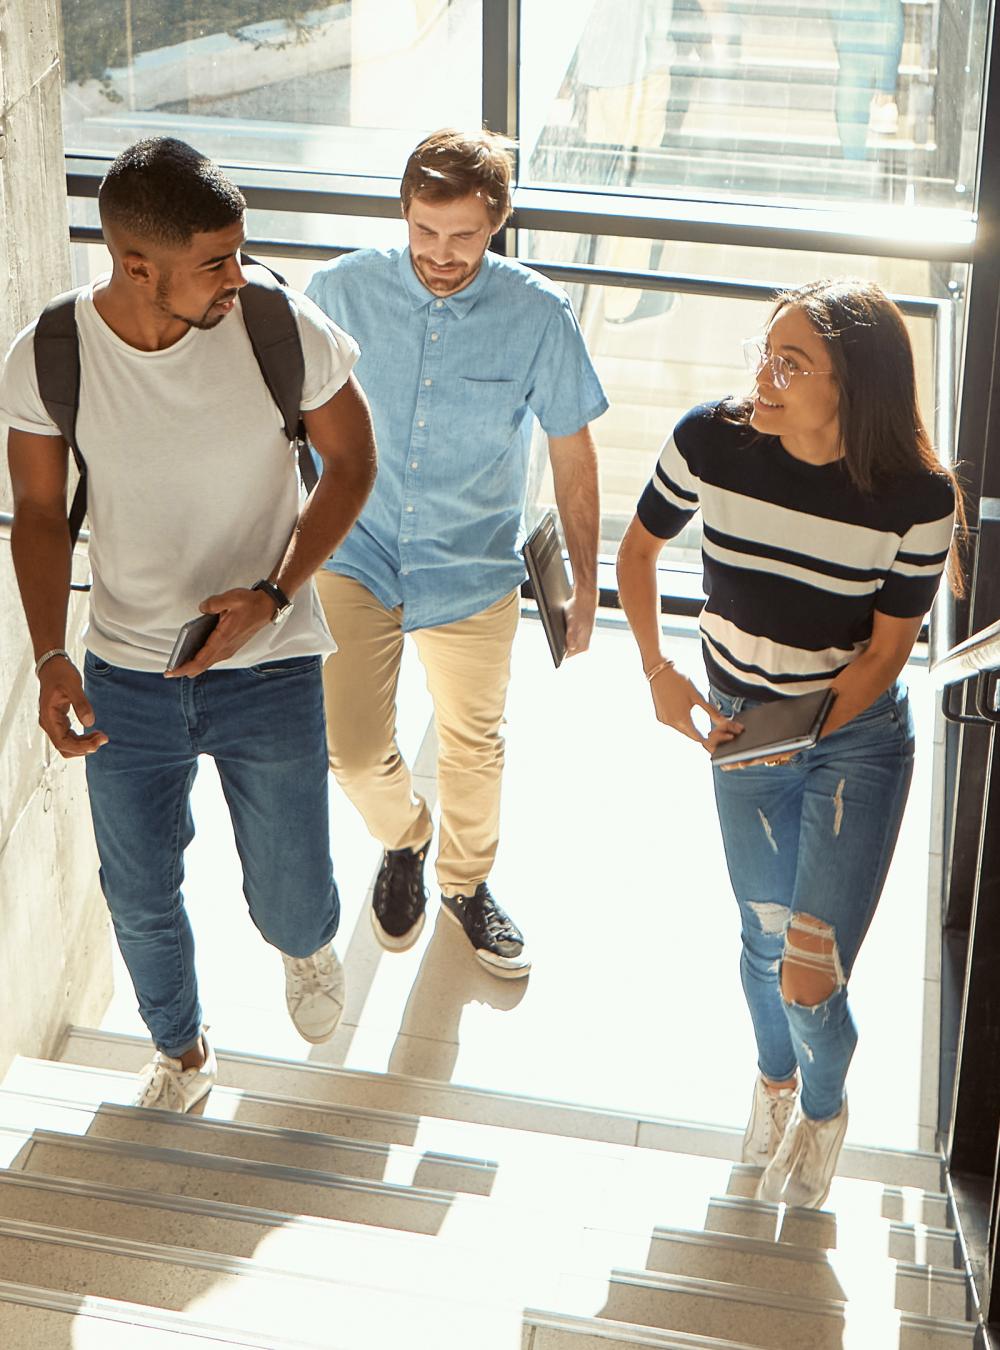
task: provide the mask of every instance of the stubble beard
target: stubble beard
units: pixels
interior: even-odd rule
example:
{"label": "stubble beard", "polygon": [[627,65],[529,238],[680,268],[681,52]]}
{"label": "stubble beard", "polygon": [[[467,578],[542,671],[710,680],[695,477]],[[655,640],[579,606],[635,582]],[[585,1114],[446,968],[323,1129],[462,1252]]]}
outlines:
{"label": "stubble beard", "polygon": [[220,303],[236,297],[238,291],[234,289],[221,295],[213,301],[199,318],[193,318],[173,311],[169,304],[169,276],[158,278],[155,295],[155,303],[162,314],[172,319],[186,324],[190,327],[204,331],[213,329],[227,317],[228,311],[209,318],[213,309]]}
{"label": "stubble beard", "polygon": [[448,296],[454,294],[468,286],[477,275],[482,265],[482,258],[473,266],[460,273],[454,274],[445,279],[437,278],[425,271],[422,260],[411,256],[411,261],[417,277],[426,288],[436,295],[441,296]]}

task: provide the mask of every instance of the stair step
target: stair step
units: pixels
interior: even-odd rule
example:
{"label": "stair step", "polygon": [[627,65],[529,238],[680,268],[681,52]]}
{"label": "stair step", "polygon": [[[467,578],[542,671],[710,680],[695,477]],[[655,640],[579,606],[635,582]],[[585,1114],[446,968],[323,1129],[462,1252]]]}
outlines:
{"label": "stair step", "polygon": [[[72,1293],[136,1301],[245,1330],[330,1345],[318,1328],[336,1327],[338,1345],[475,1346],[511,1350],[521,1343],[521,1310],[526,1302],[547,1301],[544,1278],[493,1258],[488,1289],[474,1278],[451,1279],[441,1273],[429,1288],[399,1289],[386,1263],[375,1261],[360,1280],[335,1269],[326,1277],[271,1268],[260,1261],[90,1235],[36,1224],[0,1223],[0,1280],[18,1279]],[[743,1341],[770,1349],[805,1344],[812,1350],[904,1345],[901,1328],[904,1322],[971,1345],[971,1325],[943,1319],[921,1319],[866,1304],[862,1307],[831,1299],[782,1294],[715,1280],[631,1271],[612,1271],[611,1277],[565,1276],[554,1283],[548,1296],[563,1310],[665,1329],[725,1337],[737,1327]]]}
{"label": "stair step", "polygon": [[[681,1122],[463,1086],[440,1081],[369,1072],[219,1051],[219,1083],[231,1087],[312,1101],[425,1115],[513,1128],[695,1155],[737,1159],[743,1130]],[[913,1151],[851,1147],[843,1149],[838,1175],[940,1191],[943,1165],[938,1155]],[[137,1072],[149,1057],[149,1043],[141,1038],[70,1028],[60,1057],[65,1061]]]}
{"label": "stair step", "polygon": [[325,1350],[333,1344],[342,1350],[396,1344],[438,1350],[476,1345],[484,1350],[516,1350],[521,1341],[520,1303],[495,1280],[449,1288],[446,1294],[394,1289],[388,1298],[380,1269],[373,1269],[365,1283],[351,1284],[336,1277],[294,1276],[239,1258],[105,1239],[33,1225],[0,1224],[0,1280],[19,1280],[72,1293],[136,1302],[229,1327],[241,1335],[248,1330],[280,1342],[287,1337]]}
{"label": "stair step", "polygon": [[[774,1238],[777,1211],[773,1205],[731,1212],[733,1198],[752,1198],[760,1175],[757,1168],[716,1160],[463,1123],[398,1117],[407,1123],[408,1137],[424,1145],[389,1154],[382,1180],[430,1185],[420,1159],[449,1152],[497,1159],[489,1167],[490,1194],[504,1203],[565,1211],[567,1203],[579,1208],[580,1178],[586,1176],[586,1216],[592,1224],[629,1231],[650,1231],[645,1225],[663,1222],[687,1228],[718,1227],[738,1221],[751,1235]],[[889,1218],[921,1223],[947,1223],[948,1204],[945,1196],[839,1177],[832,1184],[830,1207],[841,1212],[841,1242],[848,1236],[876,1258],[885,1258],[890,1238]],[[248,1156],[244,1130],[256,1148],[258,1133],[244,1122],[220,1124],[211,1118],[217,1110],[225,1117],[237,1100],[244,1111],[258,1104],[282,1117],[280,1100],[245,1097],[217,1087],[208,1098],[205,1118],[124,1111],[120,1107],[78,1108],[85,1119],[99,1120],[103,1112],[115,1112],[132,1123],[133,1142],[141,1138],[141,1118],[147,1114],[161,1131],[148,1142],[199,1151],[202,1132],[208,1132],[208,1153]],[[98,1099],[102,1091],[132,1091],[128,1076],[53,1066],[58,1072],[44,1075],[50,1091],[61,1085],[84,1097],[90,1088]],[[328,1138],[328,1133],[264,1130],[265,1138],[289,1142],[288,1163],[305,1162],[294,1144],[300,1138],[310,1141],[307,1152],[315,1158]],[[308,1123],[337,1130],[346,1120],[335,1108],[306,1108]],[[819,1244],[830,1245],[823,1224],[834,1217],[804,1215],[810,1233],[819,1225]],[[26,1126],[31,1124],[31,1099],[15,1095],[8,1099],[19,1106]],[[213,1136],[221,1129],[237,1142],[219,1149]],[[393,1117],[384,1112],[373,1118],[386,1131]],[[34,1174],[42,1164],[38,1151],[25,1167]],[[463,1191],[477,1192],[457,1168]],[[85,1144],[108,1130],[91,1130],[82,1140]],[[58,1166],[60,1173],[72,1165],[64,1153]],[[787,1215],[786,1227],[796,1221],[794,1213]]]}
{"label": "stair step", "polygon": [[867,1350],[920,1345],[921,1337],[936,1336],[929,1344],[965,1346],[971,1350],[975,1326],[970,1323],[941,1318],[925,1318],[887,1308],[877,1310],[869,1305],[857,1306],[838,1300],[779,1293],[713,1280],[630,1271],[613,1271],[609,1280],[602,1282],[567,1277],[560,1285],[560,1308],[622,1322],[724,1338],[738,1335],[742,1341],[771,1350],[803,1346],[813,1350]]}
{"label": "stair step", "polygon": [[[524,1312],[525,1334],[522,1350],[632,1350],[639,1347],[649,1350],[759,1350],[762,1345],[768,1350],[814,1350],[814,1342],[768,1340],[762,1343],[745,1341],[741,1328],[736,1329],[739,1340],[716,1337],[700,1330],[692,1334],[674,1330],[666,1330],[615,1319],[577,1316],[531,1308]],[[974,1350],[973,1329],[962,1324],[901,1314],[894,1318],[885,1319],[881,1325],[870,1323],[860,1326],[851,1320],[844,1328],[842,1340],[834,1342],[838,1350]]]}
{"label": "stair step", "polygon": [[704,1230],[770,1241],[786,1242],[796,1246],[823,1250],[846,1248],[851,1244],[865,1243],[870,1251],[873,1237],[881,1244],[876,1255],[953,1270],[957,1266],[956,1233],[951,1229],[887,1220],[884,1234],[874,1229],[871,1224],[852,1215],[846,1202],[841,1211],[794,1209],[727,1194],[711,1198]]}
{"label": "stair step", "polygon": [[238,1122],[209,1120],[199,1116],[105,1104],[95,1108],[0,1091],[0,1120],[16,1128],[37,1128],[98,1138],[210,1153],[225,1157],[242,1158],[375,1180],[404,1176],[408,1183],[436,1190],[455,1190],[489,1195],[496,1174],[496,1164],[485,1160],[431,1154],[405,1145],[372,1144],[324,1134]]}
{"label": "stair step", "polygon": [[72,1346],[74,1350],[219,1350],[223,1345],[240,1350],[302,1350],[302,1343],[287,1338],[277,1342],[273,1336],[263,1338],[251,1333],[236,1333],[226,1328],[204,1324],[129,1302],[79,1296],[17,1283],[0,1282],[0,1343],[12,1350],[49,1350]]}
{"label": "stair step", "polygon": [[[43,1223],[56,1213],[60,1226],[97,1236],[253,1258],[290,1273],[324,1274],[327,1270],[362,1283],[372,1261],[379,1259],[393,1270],[392,1283],[418,1289],[443,1278],[473,1282],[483,1258],[505,1260],[511,1227],[503,1217],[494,1226],[486,1216],[475,1235],[468,1228],[462,1242],[394,1230],[249,1208],[186,1196],[156,1195],[119,1186],[13,1173],[0,1174],[0,1222]],[[729,1280],[787,1292],[805,1292],[897,1306],[906,1311],[953,1317],[965,1315],[965,1281],[957,1272],[895,1263],[863,1243],[835,1252],[675,1228],[656,1227],[632,1234],[587,1226],[557,1248],[523,1233],[517,1240],[523,1258],[534,1270],[597,1275],[617,1265],[634,1265],[665,1273]]]}
{"label": "stair step", "polygon": [[967,1309],[966,1278],[957,1270],[902,1263],[874,1256],[853,1246],[833,1250],[796,1247],[786,1242],[770,1242],[720,1233],[696,1233],[678,1228],[657,1228],[653,1233],[644,1265],[649,1270],[667,1274],[719,1280],[778,1292],[844,1300],[857,1304],[869,1301],[924,1315],[965,1320]]}
{"label": "stair step", "polygon": [[155,1194],[196,1195],[228,1202],[424,1233],[437,1233],[455,1197],[450,1193],[382,1182],[358,1180],[272,1164],[223,1158],[178,1150],[66,1137],[39,1130],[26,1142],[19,1169],[30,1175],[55,1176],[111,1184],[120,1183]]}
{"label": "stair step", "polygon": [[647,1350],[758,1350],[746,1343],[699,1334],[695,1336],[682,1332],[669,1332],[601,1318],[582,1317],[537,1309],[527,1309],[524,1314],[525,1334],[522,1350],[613,1350],[617,1347],[643,1347]]}

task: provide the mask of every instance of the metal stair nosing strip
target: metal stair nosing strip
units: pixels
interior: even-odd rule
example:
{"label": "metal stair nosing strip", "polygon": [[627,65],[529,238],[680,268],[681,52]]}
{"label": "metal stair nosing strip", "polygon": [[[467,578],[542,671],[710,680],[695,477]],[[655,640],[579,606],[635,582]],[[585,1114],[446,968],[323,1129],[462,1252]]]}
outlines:
{"label": "metal stair nosing strip", "polygon": [[[97,1112],[83,1104],[68,1103],[64,1100],[24,1093],[12,1094],[0,1091],[0,1120],[2,1116],[3,1099],[8,1095],[54,1107],[87,1114],[139,1122],[145,1119],[179,1130],[179,1136],[190,1130],[193,1149],[197,1149],[198,1132],[208,1128],[220,1135],[265,1140],[280,1144],[314,1146],[318,1148],[340,1149],[382,1159],[406,1146],[384,1144],[293,1128],[227,1120],[147,1108],[143,1109],[103,1102]],[[471,1175],[492,1173],[498,1165],[494,1160],[413,1149],[422,1162],[439,1163],[459,1170],[466,1169]],[[102,1138],[109,1142],[137,1142],[114,1135],[90,1135],[89,1138]]]}
{"label": "metal stair nosing strip", "polygon": [[[420,1246],[448,1247],[448,1243],[436,1235],[387,1226],[354,1223],[350,1220],[295,1213],[198,1196],[153,1192],[106,1183],[25,1172],[0,1172],[0,1193],[5,1186],[52,1194],[53,1201],[70,1196],[131,1206],[138,1210],[152,1210],[284,1230],[301,1230],[308,1233],[349,1233],[355,1240],[392,1241],[401,1245],[404,1250]],[[0,1224],[8,1221],[0,1213]]]}
{"label": "metal stair nosing strip", "polygon": [[[403,1108],[408,1115],[427,1114],[447,1119],[499,1125],[529,1132],[554,1133],[553,1122],[562,1119],[569,1137],[737,1160],[744,1130],[665,1118],[642,1113],[532,1096],[403,1075],[349,1069],[287,1059],[217,1050],[221,1073],[242,1069],[297,1075],[303,1083],[327,1086],[327,1094],[306,1100],[329,1102],[334,1089],[363,1089],[377,1093],[391,1092],[417,1099]],[[940,1190],[943,1164],[939,1154],[916,1151],[846,1145],[841,1155],[839,1176]],[[63,1052],[75,1039],[133,1051],[137,1069],[150,1051],[147,1040],[70,1026],[63,1043]],[[355,1104],[333,1096],[338,1107]],[[358,1104],[369,1111],[373,1104],[367,1101]]]}
{"label": "metal stair nosing strip", "polygon": [[[796,1224],[814,1224],[818,1226],[828,1224],[837,1217],[834,1211],[829,1209],[815,1210],[785,1207],[776,1202],[761,1201],[754,1198],[728,1194],[712,1196],[709,1202],[712,1208],[750,1214],[757,1213],[775,1218],[780,1210],[784,1209],[787,1215],[793,1217]],[[919,1222],[908,1222],[880,1216],[888,1233],[918,1233],[955,1244],[956,1232],[953,1228],[943,1228]]]}
{"label": "metal stair nosing strip", "polygon": [[[862,1316],[875,1311],[871,1305],[857,1303],[852,1300],[810,1295],[800,1295],[701,1277],[691,1277],[651,1271],[611,1270],[609,1277],[609,1287],[630,1287],[663,1294],[691,1294],[720,1301],[768,1308],[810,1317],[830,1317],[845,1322],[849,1308],[860,1309]],[[968,1333],[974,1330],[974,1324],[958,1320],[905,1312],[890,1306],[884,1306],[877,1311],[884,1315],[916,1328],[936,1328],[948,1333]]]}
{"label": "metal stair nosing strip", "polygon": [[[710,1230],[698,1230],[656,1225],[650,1237],[651,1246],[657,1243],[671,1244],[682,1243],[686,1246],[731,1252],[735,1255],[754,1256],[788,1263],[791,1270],[797,1264],[828,1267],[830,1249],[797,1245],[793,1243]],[[885,1255],[884,1259],[888,1266],[905,1275],[965,1286],[965,1278],[962,1272],[954,1267],[947,1267],[902,1260]],[[650,1270],[665,1274],[672,1273],[660,1267],[650,1266]],[[894,1224],[893,1220],[883,1220],[888,1224]]]}
{"label": "metal stair nosing strip", "polygon": [[[83,1136],[69,1136],[46,1130],[36,1130],[28,1137],[31,1143],[70,1150],[75,1149],[101,1154],[126,1157],[177,1166],[203,1168],[208,1171],[236,1173],[295,1183],[416,1200],[449,1207],[458,1199],[468,1203],[488,1202],[489,1197],[374,1180],[366,1180],[342,1174],[260,1161],[136,1143]],[[23,1175],[34,1175],[29,1168],[22,1168]]]}
{"label": "metal stair nosing strip", "polygon": [[[350,1235],[353,1242],[389,1243],[405,1255],[433,1246],[436,1251],[449,1252],[454,1244],[442,1238],[395,1228],[353,1224],[349,1220],[331,1219],[239,1205],[208,1198],[155,1193],[97,1182],[86,1182],[22,1172],[0,1173],[0,1195],[4,1187],[28,1190],[51,1196],[53,1207],[69,1196],[131,1207],[139,1213],[153,1209],[170,1213],[284,1231],[294,1230],[305,1233]],[[827,1250],[735,1234],[656,1226],[649,1241],[681,1242],[692,1247],[759,1256],[788,1262],[825,1266],[828,1262]],[[924,1281],[946,1279],[965,1287],[965,1279],[960,1271],[896,1260],[886,1255],[884,1261],[899,1273]],[[35,1222],[27,1218],[13,1219],[0,1215],[0,1230],[6,1224]],[[76,1227],[77,1231],[116,1239],[117,1234]],[[650,1266],[649,1270],[667,1274],[671,1271]],[[566,1273],[574,1273],[572,1260]]]}
{"label": "metal stair nosing strip", "polygon": [[314,1345],[290,1337],[277,1346],[273,1335],[261,1336],[190,1316],[139,1304],[89,1295],[83,1296],[7,1281],[0,1281],[0,1318],[5,1302],[84,1317],[196,1336],[248,1350],[316,1350]]}
{"label": "metal stair nosing strip", "polygon": [[[184,1247],[97,1235],[81,1230],[55,1228],[47,1224],[0,1220],[0,1239],[7,1237],[65,1249],[85,1251],[109,1257],[146,1261],[202,1270],[217,1275],[264,1281],[281,1285],[332,1289],[343,1282],[332,1276],[305,1271],[293,1272],[257,1259]],[[464,1303],[485,1308],[506,1306],[501,1298],[491,1297],[480,1288],[449,1294],[446,1300],[439,1294],[417,1294],[412,1291],[405,1291],[407,1297],[438,1302]],[[385,1294],[402,1295],[402,1291],[381,1283],[364,1286],[352,1281],[352,1288],[364,1288],[376,1295]]]}

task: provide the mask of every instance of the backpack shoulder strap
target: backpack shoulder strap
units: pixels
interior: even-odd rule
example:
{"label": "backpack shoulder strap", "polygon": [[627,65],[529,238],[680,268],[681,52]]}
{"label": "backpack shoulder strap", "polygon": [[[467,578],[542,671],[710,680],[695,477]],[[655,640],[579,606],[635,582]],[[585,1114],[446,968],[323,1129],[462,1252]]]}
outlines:
{"label": "backpack shoulder strap", "polygon": [[300,473],[307,492],[316,484],[317,475],[307,443],[305,429],[301,416],[301,402],[305,371],[302,347],[293,307],[282,276],[244,254],[241,258],[248,284],[240,291],[240,302],[245,325],[261,374],[282,418],[286,438],[297,443]]}
{"label": "backpack shoulder strap", "polygon": [[37,320],[34,337],[34,362],[40,396],[47,412],[76,455],[76,426],[80,387],[80,363],[78,333],[75,312],[76,300],[81,291],[77,288],[56,297],[48,303]]}
{"label": "backpack shoulder strap", "polygon": [[51,419],[58,427],[73,455],[79,474],[79,478],[69,516],[69,526],[72,542],[76,542],[86,511],[87,483],[86,465],[77,443],[76,429],[80,389],[80,362],[78,333],[75,313],[76,299],[84,288],[80,287],[55,297],[43,310],[36,324],[33,343],[35,368],[40,397]]}

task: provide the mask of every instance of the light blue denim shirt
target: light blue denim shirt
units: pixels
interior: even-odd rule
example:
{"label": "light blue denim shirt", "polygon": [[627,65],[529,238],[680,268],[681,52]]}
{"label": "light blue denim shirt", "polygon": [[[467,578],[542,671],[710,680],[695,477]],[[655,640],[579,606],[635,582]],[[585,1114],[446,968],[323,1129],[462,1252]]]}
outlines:
{"label": "light blue denim shirt", "polygon": [[451,297],[436,298],[413,272],[408,250],[361,250],[332,261],[314,274],[306,293],[360,344],[361,355],[354,371],[371,404],[379,453],[378,481],[359,519],[326,567],[361,581],[387,609],[402,605],[404,631],[441,625],[476,614],[521,584],[525,574],[517,544],[526,491],[533,414],[550,437],[572,435],[606,410],[608,405],[566,294],[529,268],[488,252],[473,283]]}

